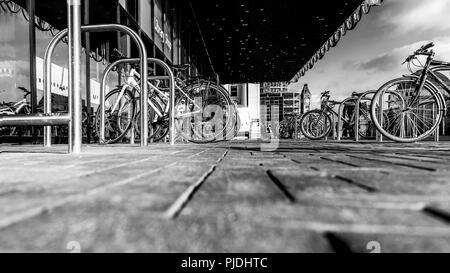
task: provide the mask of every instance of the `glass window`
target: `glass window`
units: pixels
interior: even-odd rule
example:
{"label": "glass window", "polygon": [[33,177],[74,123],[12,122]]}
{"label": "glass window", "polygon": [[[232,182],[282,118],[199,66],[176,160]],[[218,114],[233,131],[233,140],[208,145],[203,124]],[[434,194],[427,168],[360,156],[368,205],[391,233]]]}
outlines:
{"label": "glass window", "polygon": [[238,87],[236,86],[231,86],[231,92],[230,92],[232,97],[237,97],[238,95]]}
{"label": "glass window", "polygon": [[2,5],[8,5],[9,9],[0,9],[0,26],[1,30],[0,41],[0,101],[17,101],[23,99],[24,93],[19,91],[18,87],[23,87],[30,90],[29,81],[30,81],[29,74],[30,73],[29,60],[28,21],[25,19],[26,11],[12,1]]}
{"label": "glass window", "polygon": [[[179,5],[178,5],[174,7],[173,12],[173,30],[172,34],[173,48],[173,63],[175,64],[179,64],[180,62],[180,53],[179,42],[180,44],[179,31],[178,12]],[[178,2],[174,2],[174,6],[176,3]]]}
{"label": "glass window", "polygon": [[172,3],[168,0],[164,1],[164,16],[163,14],[164,22],[164,51],[165,55],[169,61],[172,61],[173,37],[172,36],[173,28],[172,30],[173,22],[172,23],[173,18],[171,8]]}
{"label": "glass window", "polygon": [[141,1],[140,14],[140,25],[143,31],[150,37],[152,37],[153,30],[152,17],[152,9],[153,9],[152,5],[151,0],[143,0]]}

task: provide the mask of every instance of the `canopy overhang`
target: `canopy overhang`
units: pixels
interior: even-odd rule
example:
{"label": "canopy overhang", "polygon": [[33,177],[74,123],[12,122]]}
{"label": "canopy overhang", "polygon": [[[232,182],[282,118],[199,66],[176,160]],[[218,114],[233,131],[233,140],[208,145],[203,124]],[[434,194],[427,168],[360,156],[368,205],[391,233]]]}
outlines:
{"label": "canopy overhang", "polygon": [[[204,51],[211,69],[203,73],[218,75],[222,83],[264,82],[283,81],[297,81],[323,57],[350,30],[354,29],[363,16],[370,11],[371,6],[380,4],[383,0],[304,1],[296,0],[178,0],[182,5],[181,32],[195,33],[198,35],[186,35],[189,40],[195,39],[195,51]],[[41,0],[36,7],[36,14],[58,30],[66,27],[66,1]],[[117,22],[117,6],[108,0],[95,0],[91,3],[90,12],[91,24]],[[117,41],[109,35],[100,33],[91,37],[91,48],[98,47],[105,39],[110,39],[113,46]],[[26,6],[26,0],[13,0],[22,6]]]}
{"label": "canopy overhang", "polygon": [[281,1],[265,0],[190,0],[195,19],[210,59],[211,69],[220,76],[221,83],[289,81],[296,81],[332,48],[346,32],[354,28],[364,14],[368,13],[372,5],[382,3],[378,0],[312,1],[285,0]]}

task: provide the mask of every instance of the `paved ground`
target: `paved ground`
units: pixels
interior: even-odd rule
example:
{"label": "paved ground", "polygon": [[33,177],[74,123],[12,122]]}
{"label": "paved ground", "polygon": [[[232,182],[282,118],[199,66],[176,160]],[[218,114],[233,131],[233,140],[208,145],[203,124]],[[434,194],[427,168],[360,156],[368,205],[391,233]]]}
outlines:
{"label": "paved ground", "polygon": [[97,146],[86,147],[83,156],[64,155],[65,145],[50,150],[29,146],[0,146],[0,251],[49,252],[66,252],[79,244],[83,252],[346,252],[369,252],[380,247],[382,252],[450,252],[450,143],[423,143],[411,145],[302,142],[283,142],[276,151],[261,151],[261,144],[254,142],[234,142],[208,146],[182,145],[172,147],[165,145],[154,145],[146,149],[124,146],[107,147]]}

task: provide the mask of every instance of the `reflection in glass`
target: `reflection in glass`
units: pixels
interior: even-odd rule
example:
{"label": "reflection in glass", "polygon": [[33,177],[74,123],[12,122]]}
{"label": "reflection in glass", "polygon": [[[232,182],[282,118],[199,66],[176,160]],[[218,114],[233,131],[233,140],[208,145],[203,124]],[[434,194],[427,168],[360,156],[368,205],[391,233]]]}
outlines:
{"label": "reflection in glass", "polygon": [[[7,10],[0,10],[0,101],[17,101],[23,99],[23,93],[17,88],[23,87],[29,90],[29,59],[28,36],[28,24],[21,12],[13,13]],[[12,3],[9,5],[15,5],[14,10],[19,7]]]}

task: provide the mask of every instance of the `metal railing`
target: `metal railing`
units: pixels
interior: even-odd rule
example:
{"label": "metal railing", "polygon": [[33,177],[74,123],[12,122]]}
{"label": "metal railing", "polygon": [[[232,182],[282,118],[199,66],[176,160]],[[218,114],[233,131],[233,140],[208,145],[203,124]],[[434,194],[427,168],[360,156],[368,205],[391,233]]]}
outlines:
{"label": "metal railing", "polygon": [[[144,42],[137,33],[127,26],[116,24],[102,24],[100,25],[95,25],[81,26],[81,32],[95,32],[118,31],[129,35],[136,44],[139,50],[140,58],[137,59],[140,64],[141,71],[148,71],[148,62],[146,61],[148,57]],[[56,46],[68,33],[68,28],[60,32],[52,39],[47,48],[45,53],[44,68],[44,79],[45,81],[44,88],[45,114],[50,115],[52,110],[51,107],[51,68],[53,52]],[[148,105],[145,99],[141,99],[141,124],[142,131],[141,142],[141,146],[144,147],[148,146],[148,117],[146,113],[148,112]],[[142,98],[148,97],[147,81],[148,77],[147,73],[142,73],[141,90]],[[51,146],[51,128],[46,128],[44,134],[44,144],[47,148]],[[81,112],[81,106],[79,110]]]}
{"label": "metal railing", "polygon": [[[43,114],[8,116],[0,116],[0,126],[42,126],[69,125],[69,153],[77,154],[81,152],[81,85],[80,79],[81,71],[81,39],[80,35],[81,21],[81,2],[78,0],[67,0],[68,28],[66,35],[69,34],[69,92],[68,96],[69,104],[69,110],[67,114],[52,115],[50,110]],[[51,93],[44,96],[44,107],[51,110]]]}
{"label": "metal railing", "polygon": [[[164,69],[168,76],[159,76],[149,77],[152,79],[168,79],[170,88],[169,102],[170,116],[169,122],[170,144],[173,145],[175,144],[175,107],[174,109],[175,101],[175,82],[174,75],[170,67],[164,62],[158,59],[154,58],[147,58],[147,63],[153,63],[159,65]],[[124,64],[135,64],[140,62],[142,60],[135,58],[131,58],[127,59],[121,59],[114,62],[109,65],[105,70],[102,78],[100,90],[100,137],[100,142],[105,144],[105,120],[106,122],[105,107],[106,85],[108,76],[113,69],[118,66]],[[148,74],[141,71],[141,90],[143,84],[147,86],[147,81],[149,78],[144,79],[142,74]],[[130,141],[132,145],[134,142],[134,131],[132,126]],[[147,106],[147,100],[142,98],[147,98],[148,96],[143,97],[141,93],[141,104],[143,100]],[[141,111],[141,120],[143,113],[148,113]],[[148,128],[148,123],[144,126]],[[141,142],[143,137],[141,132]],[[147,114],[144,115],[148,118]],[[148,141],[148,138],[145,139]]]}

